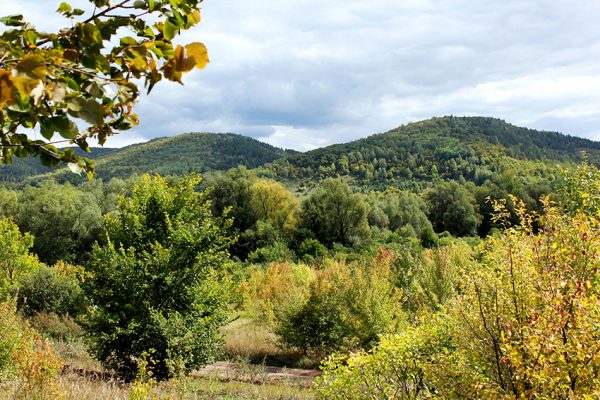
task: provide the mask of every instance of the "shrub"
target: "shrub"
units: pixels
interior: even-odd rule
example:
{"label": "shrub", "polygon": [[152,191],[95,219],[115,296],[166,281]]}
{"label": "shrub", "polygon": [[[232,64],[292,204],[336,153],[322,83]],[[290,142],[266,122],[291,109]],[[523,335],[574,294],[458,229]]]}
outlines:
{"label": "shrub", "polygon": [[107,217],[105,224],[107,244],[102,247],[96,245],[87,266],[90,276],[84,283],[84,289],[93,303],[83,325],[89,336],[90,350],[105,366],[114,370],[127,379],[133,379],[138,369],[137,361],[145,354],[153,354],[153,373],[158,380],[185,373],[204,364],[214,356],[222,341],[217,330],[226,322],[228,299],[223,277],[224,266],[227,262],[227,249],[232,241],[225,233],[231,221],[214,218],[205,192],[196,191],[200,179],[192,177],[183,178],[170,185],[162,178],[145,176],[134,188],[130,198],[122,198],[115,217]]}
{"label": "shrub", "polygon": [[399,333],[384,336],[376,347],[369,351],[362,351],[346,356],[332,356],[323,363],[323,374],[316,382],[317,397],[323,399],[430,399],[434,398],[455,399],[463,398],[460,392],[445,389],[444,381],[455,380],[457,388],[467,378],[468,374],[455,373],[464,365],[464,360],[454,351],[453,334],[450,325],[442,317],[431,317],[429,321],[416,327],[408,327]]}
{"label": "shrub", "polygon": [[74,317],[82,313],[85,309],[85,301],[83,291],[80,286],[80,278],[82,271],[73,266],[59,262],[54,267],[50,267],[43,265],[33,272],[21,280],[18,299],[19,303],[19,308],[28,316],[32,316],[37,313],[54,313],[58,315],[70,315]]}
{"label": "shrub", "polygon": [[303,264],[277,263],[272,263],[267,268],[256,271],[245,281],[239,286],[244,300],[243,307],[247,315],[271,327],[275,326],[276,321],[287,315],[296,308],[300,307],[307,301],[310,294],[309,284],[314,278],[314,272],[307,266]]}
{"label": "shrub", "polygon": [[54,380],[62,368],[62,364],[54,352],[48,341],[44,340],[18,315],[15,300],[11,299],[0,304],[0,378],[8,377],[19,380],[21,384],[19,394],[26,398],[48,399],[57,397],[55,391]]}
{"label": "shrub", "polygon": [[307,262],[312,262],[319,259],[322,259],[328,255],[328,251],[326,247],[316,239],[309,238],[302,241],[298,247],[297,254],[300,259]]}
{"label": "shrub", "polygon": [[261,247],[251,252],[248,256],[247,261],[253,263],[261,263],[282,262],[293,258],[293,252],[283,243],[278,241],[273,244],[263,247]]}
{"label": "shrub", "polygon": [[383,333],[391,332],[403,318],[401,307],[402,293],[395,287],[393,270],[394,259],[391,253],[383,250],[367,262],[355,262],[348,264],[344,261],[325,260],[320,270],[316,272],[316,279],[310,284],[310,295],[304,304],[292,309],[290,313],[281,316],[276,330],[286,344],[307,351],[314,351],[321,354],[344,347],[357,345],[368,347]]}

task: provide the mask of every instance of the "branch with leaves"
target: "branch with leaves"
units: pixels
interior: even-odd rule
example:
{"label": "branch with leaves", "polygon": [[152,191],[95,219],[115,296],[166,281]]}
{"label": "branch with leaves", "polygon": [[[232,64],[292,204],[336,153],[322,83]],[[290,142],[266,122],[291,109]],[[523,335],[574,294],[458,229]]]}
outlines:
{"label": "branch with leaves", "polygon": [[[7,16],[0,19],[6,28],[0,35],[0,162],[10,164],[13,157],[39,156],[41,163],[52,167],[66,163],[76,174],[85,171],[91,178],[95,167],[89,159],[78,156],[71,148],[59,149],[56,144],[72,144],[90,152],[88,140],[93,138],[103,145],[109,136],[128,129],[138,123],[138,117],[134,112],[134,105],[139,97],[140,89],[134,80],[141,80],[148,93],[163,79],[182,83],[182,75],[194,68],[203,69],[209,61],[206,47],[198,42],[176,46],[172,41],[181,31],[189,29],[200,22],[199,6],[202,0],[123,0],[114,4],[108,0],[89,0],[94,6],[94,11],[89,15],[65,2],[61,3],[56,11],[72,21],[72,27],[61,29],[56,33],[40,32],[20,15]],[[26,132],[38,131],[44,139],[32,139]]]}

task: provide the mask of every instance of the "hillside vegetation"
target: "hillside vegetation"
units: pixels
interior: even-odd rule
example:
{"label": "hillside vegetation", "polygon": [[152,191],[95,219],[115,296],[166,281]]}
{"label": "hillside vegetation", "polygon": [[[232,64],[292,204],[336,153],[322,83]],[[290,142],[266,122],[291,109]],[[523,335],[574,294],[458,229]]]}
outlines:
{"label": "hillside vegetation", "polygon": [[[105,180],[116,177],[121,178],[126,178],[134,174],[155,173],[167,176],[174,175],[182,175],[193,172],[201,173],[214,170],[225,170],[239,166],[254,168],[296,152],[283,150],[248,137],[232,134],[188,133],[177,136],[157,139],[145,143],[133,145],[107,152],[100,152],[96,157],[96,148],[90,157],[96,164],[96,177]],[[66,169],[62,169],[49,174],[39,175],[29,178],[27,183],[34,183],[51,176],[58,181],[69,181],[73,183],[80,183],[85,181],[85,177],[78,177]],[[21,174],[18,179],[26,179],[27,175]],[[9,171],[18,164],[5,168]],[[13,182],[19,173],[15,171]]]}
{"label": "hillside vegetation", "polygon": [[309,182],[327,177],[349,176],[355,179],[355,185],[382,190],[390,186],[420,191],[431,182],[441,179],[462,180],[470,181],[480,185],[496,173],[513,170],[528,174],[543,175],[552,171],[556,163],[579,162],[583,150],[591,162],[600,161],[600,143],[554,132],[547,132],[518,127],[498,119],[479,117],[455,117],[449,116],[408,124],[387,132],[348,143],[329,146],[278,160],[265,167],[279,178]]}

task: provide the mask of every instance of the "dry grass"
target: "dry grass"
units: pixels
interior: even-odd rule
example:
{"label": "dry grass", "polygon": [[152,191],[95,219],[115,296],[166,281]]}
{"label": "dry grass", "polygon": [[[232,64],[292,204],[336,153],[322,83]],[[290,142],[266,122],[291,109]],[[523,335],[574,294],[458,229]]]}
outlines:
{"label": "dry grass", "polygon": [[[198,399],[229,400],[255,399],[260,400],[308,400],[314,398],[312,390],[302,386],[282,384],[254,384],[210,378],[191,377],[183,379],[166,381],[156,385],[149,393],[148,399],[165,400],[194,400]],[[114,381],[91,380],[72,374],[62,375],[57,381],[55,389],[39,394],[34,397],[29,393],[25,392],[18,381],[10,381],[0,385],[0,398],[6,400],[47,399],[82,400],[126,400],[130,398],[130,386]]]}
{"label": "dry grass", "polygon": [[258,323],[251,319],[245,318],[240,318],[223,328],[222,333],[225,339],[225,342],[223,351],[227,359],[238,362],[257,364],[263,364],[272,366],[306,368],[317,368],[320,364],[320,360],[316,359],[308,358],[301,352],[281,346],[276,335],[266,326]]}

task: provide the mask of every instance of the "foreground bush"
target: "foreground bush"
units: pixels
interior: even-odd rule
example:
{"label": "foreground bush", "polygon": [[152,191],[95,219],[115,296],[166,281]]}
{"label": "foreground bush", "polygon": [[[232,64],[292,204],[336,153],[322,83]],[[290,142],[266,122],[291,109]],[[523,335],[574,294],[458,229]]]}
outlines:
{"label": "foreground bush", "polygon": [[18,396],[22,398],[49,399],[59,397],[53,382],[62,369],[62,364],[47,341],[42,339],[37,332],[28,325],[17,313],[16,303],[13,299],[0,303],[0,380],[9,380],[17,381],[19,385]]}
{"label": "foreground bush", "polygon": [[[546,202],[544,215],[538,217],[526,213],[524,203],[514,200],[521,223],[487,240],[481,249],[480,263],[473,266],[468,262],[460,272],[458,294],[446,303],[437,319],[409,328],[398,335],[385,336],[373,352],[353,354],[346,359],[332,359],[325,364],[325,373],[318,390],[323,398],[429,399],[434,398],[456,399],[471,398],[508,399],[534,398],[553,399],[591,399],[600,397],[600,273],[600,238],[599,221],[594,217],[581,214],[567,217]],[[496,206],[499,222],[510,216],[501,204]]]}
{"label": "foreground bush", "polygon": [[221,341],[217,330],[226,320],[227,297],[219,276],[228,257],[227,248],[232,241],[225,235],[229,222],[217,219],[212,216],[205,193],[196,191],[199,178],[184,178],[170,186],[163,178],[146,176],[133,189],[132,197],[120,199],[117,217],[107,217],[105,224],[107,244],[103,247],[95,246],[87,268],[90,276],[83,286],[92,302],[91,311],[85,322],[91,352],[107,367],[130,379],[136,375],[139,360],[149,353],[153,361],[147,366],[158,380],[186,372],[204,364],[214,355]]}

